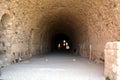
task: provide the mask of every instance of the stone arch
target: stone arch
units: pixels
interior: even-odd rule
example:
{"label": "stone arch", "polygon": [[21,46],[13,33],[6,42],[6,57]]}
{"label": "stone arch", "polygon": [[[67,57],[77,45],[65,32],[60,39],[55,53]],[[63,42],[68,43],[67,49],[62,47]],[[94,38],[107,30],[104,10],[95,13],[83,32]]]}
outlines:
{"label": "stone arch", "polygon": [[0,28],[5,29],[9,28],[10,27],[12,23],[11,22],[11,18],[9,14],[5,13],[4,13],[1,18],[0,24],[1,24]]}

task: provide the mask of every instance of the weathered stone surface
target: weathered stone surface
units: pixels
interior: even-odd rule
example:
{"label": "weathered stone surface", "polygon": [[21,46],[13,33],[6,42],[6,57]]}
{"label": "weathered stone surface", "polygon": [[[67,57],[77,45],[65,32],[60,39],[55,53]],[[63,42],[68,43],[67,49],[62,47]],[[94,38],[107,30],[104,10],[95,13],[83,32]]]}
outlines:
{"label": "weathered stone surface", "polygon": [[[104,52],[105,56],[105,61],[104,66],[105,64],[104,68],[104,72],[105,76],[109,76],[111,80],[119,80],[120,72],[120,56],[119,58],[120,51],[119,46],[119,42],[110,42],[106,44],[106,47],[104,51],[105,53]],[[112,46],[113,47],[108,47],[108,46]]]}
{"label": "weathered stone surface", "polygon": [[120,42],[114,42],[113,44],[113,48],[116,49],[120,50]]}
{"label": "weathered stone surface", "polygon": [[[90,51],[91,48],[91,52],[92,60],[96,60],[98,61],[102,59],[102,62],[104,62],[104,55],[103,56],[104,50],[104,48],[109,49],[113,49],[120,50],[120,46],[119,42],[110,43],[112,42],[110,41],[119,41],[120,39],[120,8],[120,0],[67,0],[0,0],[0,41],[4,44],[0,44],[0,52],[4,51],[4,55],[7,55],[9,59],[10,58],[18,58],[18,56],[11,55],[13,54],[12,53],[18,54],[22,52],[24,54],[23,56],[27,57],[38,54],[42,54],[51,51],[51,47],[53,46],[52,41],[54,36],[59,33],[62,33],[68,36],[71,40],[73,44],[73,50],[76,49],[78,55],[79,54],[85,57],[89,57]],[[111,50],[107,50],[110,52],[106,52],[104,53],[108,53],[105,55],[107,57],[116,55],[117,54],[113,54],[117,51]],[[106,42],[107,44],[105,48],[105,46]],[[119,51],[118,52],[117,56],[118,54],[119,56]],[[110,54],[109,56],[106,55]],[[115,61],[110,60],[113,62]]]}

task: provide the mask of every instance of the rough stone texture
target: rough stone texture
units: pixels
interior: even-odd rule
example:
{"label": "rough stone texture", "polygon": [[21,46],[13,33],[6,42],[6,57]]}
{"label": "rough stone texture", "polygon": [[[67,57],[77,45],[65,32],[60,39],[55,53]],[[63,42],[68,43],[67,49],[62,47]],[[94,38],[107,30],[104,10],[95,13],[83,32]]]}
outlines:
{"label": "rough stone texture", "polygon": [[[91,43],[92,47],[92,60],[98,61],[101,60],[103,61],[104,57],[105,56],[103,56],[105,43],[109,41],[119,41],[120,39],[120,23],[119,25],[120,19],[120,0],[0,0],[0,54],[4,54],[11,60],[16,58],[19,56],[13,56],[13,52],[15,52],[15,54],[22,53],[23,57],[29,57],[32,55],[39,54],[37,53],[42,54],[50,51],[51,49],[51,41],[54,34],[61,33],[68,35],[74,44],[74,48],[76,48],[78,54],[82,56],[87,57],[89,56],[89,46]],[[13,47],[16,46],[15,50]],[[25,54],[23,53],[28,52]]]}
{"label": "rough stone texture", "polygon": [[106,77],[108,77],[106,76],[110,77],[111,80],[120,80],[120,42],[108,42],[106,45],[106,47],[104,51],[105,51],[105,60],[104,73]]}

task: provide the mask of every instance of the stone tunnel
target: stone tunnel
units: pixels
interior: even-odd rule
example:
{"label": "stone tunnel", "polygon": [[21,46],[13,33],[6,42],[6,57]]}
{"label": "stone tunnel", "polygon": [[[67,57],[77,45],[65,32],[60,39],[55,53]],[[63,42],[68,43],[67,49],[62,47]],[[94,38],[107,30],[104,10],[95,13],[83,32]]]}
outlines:
{"label": "stone tunnel", "polygon": [[[12,63],[17,59],[21,58],[24,60],[32,57],[33,56],[38,55],[42,56],[51,52],[58,51],[58,52],[65,51],[75,55],[79,55],[83,57],[89,58],[93,61],[97,61],[101,63],[104,63],[104,54],[105,44],[108,42],[120,41],[120,1],[118,0],[0,0],[0,53],[1,59],[0,63],[3,64],[8,63]],[[69,45],[67,50],[60,42],[64,41]],[[89,54],[91,51],[91,55]]]}

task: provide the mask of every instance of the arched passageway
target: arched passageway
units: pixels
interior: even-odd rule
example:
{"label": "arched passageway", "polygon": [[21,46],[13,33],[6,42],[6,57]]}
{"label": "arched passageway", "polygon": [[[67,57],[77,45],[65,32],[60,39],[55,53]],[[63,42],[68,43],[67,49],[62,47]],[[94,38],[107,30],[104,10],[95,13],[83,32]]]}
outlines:
{"label": "arched passageway", "polygon": [[52,41],[52,45],[51,43],[52,47],[51,45],[52,51],[68,52],[72,51],[72,46],[73,48],[72,44],[71,40],[72,41],[67,35],[63,34],[57,34],[53,37]]}
{"label": "arched passageway", "polygon": [[5,65],[18,62],[20,59],[25,60],[32,57],[37,55],[41,56],[51,52],[53,51],[64,52],[68,52],[73,53],[82,57],[89,58],[94,62],[100,63],[104,64],[104,52],[105,44],[110,41],[120,41],[120,9],[120,0],[67,0],[17,0],[1,0],[0,3],[0,56],[0,64]]}
{"label": "arched passageway", "polygon": [[[58,0],[54,1],[55,0],[48,0],[44,1],[40,0],[40,1],[36,0],[32,1],[28,0],[24,1],[25,0],[17,1],[9,1],[5,0],[7,1],[1,1],[0,3],[1,5],[0,10],[0,28],[1,32],[0,33],[1,38],[0,36],[1,44],[0,42],[1,48],[1,52],[4,52],[4,54],[8,59],[8,61],[12,61],[16,58],[18,58],[18,55],[24,59],[31,57],[38,54],[43,55],[44,53],[51,52],[53,48],[54,50],[55,44],[51,41],[54,41],[53,37],[58,34],[63,34],[70,38],[69,39],[71,44],[71,46],[70,51],[74,50],[77,54],[88,58],[89,56],[90,45],[92,45],[92,61],[104,59],[104,47],[107,41],[118,41],[120,40],[119,33],[119,11],[119,0],[115,0],[115,1],[111,0],[93,1],[88,1],[90,0],[84,1],[80,0],[76,1],[70,0],[72,1],[66,1],[62,0],[62,1]],[[4,30],[1,28],[5,28]]]}

